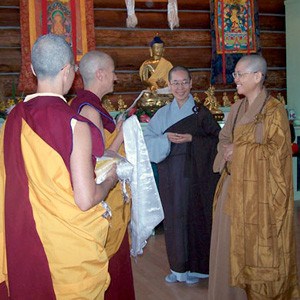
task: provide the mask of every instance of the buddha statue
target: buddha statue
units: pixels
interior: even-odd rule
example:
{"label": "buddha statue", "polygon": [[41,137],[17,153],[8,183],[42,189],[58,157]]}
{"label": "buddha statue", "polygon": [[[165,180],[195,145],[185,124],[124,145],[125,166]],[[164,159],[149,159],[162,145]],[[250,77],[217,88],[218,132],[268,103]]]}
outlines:
{"label": "buddha statue", "polygon": [[228,96],[227,97],[227,92],[223,92],[223,98],[222,96],[223,105],[224,107],[228,107],[231,106],[231,103]]}
{"label": "buddha statue", "polygon": [[121,95],[118,97],[118,102],[117,100],[118,106],[118,111],[123,111],[127,109],[127,105],[124,101]]}
{"label": "buddha statue", "polygon": [[151,58],[143,62],[139,70],[140,77],[142,82],[146,87],[152,91],[162,88],[167,87],[168,78],[168,74],[171,68],[173,67],[171,63],[163,57],[164,49],[164,43],[159,36],[155,36],[153,40],[151,41],[150,46],[150,54]]}
{"label": "buddha statue", "polygon": [[220,120],[222,120],[224,116],[223,112],[219,109],[219,104],[217,99],[215,95],[214,96],[215,90],[216,89],[212,86],[210,86],[205,93],[207,95],[206,99],[205,97],[204,106],[206,106],[214,116],[215,119],[219,121]]}

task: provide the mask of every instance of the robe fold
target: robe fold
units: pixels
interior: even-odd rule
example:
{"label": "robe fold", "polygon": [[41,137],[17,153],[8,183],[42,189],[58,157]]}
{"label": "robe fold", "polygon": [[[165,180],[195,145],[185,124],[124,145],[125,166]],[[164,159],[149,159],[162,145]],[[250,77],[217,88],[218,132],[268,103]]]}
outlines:
{"label": "robe fold", "polygon": [[71,124],[72,119],[88,123],[91,128],[93,159],[95,165],[95,156],[103,156],[104,148],[100,131],[86,119],[75,114],[64,101],[61,96],[37,94],[33,98],[16,106],[9,115],[6,122],[1,131],[1,153],[0,157],[1,173],[0,213],[2,222],[0,227],[1,239],[1,251],[4,255],[0,258],[0,279],[5,279],[12,299],[95,299],[102,299],[110,279],[107,271],[108,261],[104,248],[108,227],[108,221],[101,216],[105,211],[100,204],[87,211],[81,211],[74,201],[70,170],[70,156],[72,151],[73,139]]}

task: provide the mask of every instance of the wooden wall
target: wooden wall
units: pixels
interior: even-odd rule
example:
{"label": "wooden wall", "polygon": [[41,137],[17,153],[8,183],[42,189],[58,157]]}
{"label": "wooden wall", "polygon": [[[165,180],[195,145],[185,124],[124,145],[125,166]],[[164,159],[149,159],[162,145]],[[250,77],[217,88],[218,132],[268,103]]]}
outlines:
{"label": "wooden wall", "polygon": [[[165,43],[165,57],[175,65],[183,65],[191,69],[193,80],[193,92],[197,92],[200,98],[205,98],[204,91],[209,87],[210,81],[211,49],[210,20],[210,13],[209,0],[178,0],[180,27],[171,31],[168,26],[167,19],[167,3],[163,1],[136,2],[136,13],[139,23],[135,29],[126,29],[126,20],[127,14],[125,0],[94,0],[96,47],[110,54],[115,61],[117,74],[119,80],[115,86],[115,94],[108,97],[114,102],[120,93],[127,103],[131,103],[143,88],[138,75],[138,70],[143,61],[149,57],[149,43],[158,32]],[[269,70],[266,86],[276,94],[280,92],[286,96],[286,57],[284,0],[276,0],[270,1],[258,0],[259,8],[259,19],[261,31],[260,39],[262,48],[262,53],[268,62]],[[1,0],[0,7],[0,90],[4,97],[11,97],[13,81],[17,84],[21,63],[19,7],[19,0]],[[227,91],[230,97],[234,91],[234,85],[216,85],[217,97],[221,99],[223,91]]]}

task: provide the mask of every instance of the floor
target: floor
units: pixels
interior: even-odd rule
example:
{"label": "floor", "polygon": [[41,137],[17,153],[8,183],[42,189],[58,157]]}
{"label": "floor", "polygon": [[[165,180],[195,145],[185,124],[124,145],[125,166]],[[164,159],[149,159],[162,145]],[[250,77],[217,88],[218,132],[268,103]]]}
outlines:
{"label": "floor", "polygon": [[[163,230],[159,228],[154,236],[149,238],[147,246],[145,247],[143,255],[139,256],[136,260],[132,260],[136,300],[182,300],[207,299],[208,279],[203,280],[198,284],[192,285],[188,285],[185,283],[177,283],[169,284],[164,281],[164,277],[168,274],[169,268],[166,254]],[[295,215],[296,231],[299,279],[300,277],[300,200],[295,201]]]}

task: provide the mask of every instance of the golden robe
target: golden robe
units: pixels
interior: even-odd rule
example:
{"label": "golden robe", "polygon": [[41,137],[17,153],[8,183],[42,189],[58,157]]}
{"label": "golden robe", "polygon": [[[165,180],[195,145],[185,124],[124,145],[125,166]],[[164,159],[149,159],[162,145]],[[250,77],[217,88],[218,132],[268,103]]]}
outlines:
{"label": "golden robe", "polygon": [[233,142],[234,147],[232,161],[228,169],[231,174],[226,197],[225,212],[230,216],[230,284],[235,287],[240,287],[246,291],[248,299],[290,299],[299,297],[299,290],[297,278],[296,253],[293,218],[294,199],[293,194],[291,141],[289,125],[285,108],[277,99],[268,96],[264,89],[246,113],[246,98],[233,105],[227,122],[220,134],[219,152],[216,158],[214,167],[215,171],[223,171],[215,195],[215,208],[222,192],[223,184],[229,176],[224,169],[223,151],[222,146]]}
{"label": "golden robe", "polygon": [[[162,57],[161,58],[156,68],[155,69],[154,73],[149,77],[147,81],[149,85],[149,86],[153,86],[156,90],[158,88],[157,81],[160,79],[164,79],[166,82],[167,84],[168,80],[168,74],[171,69],[173,66],[170,62]],[[143,72],[147,65],[151,65],[151,61],[147,60],[141,65],[139,73],[141,78],[143,78]]]}

